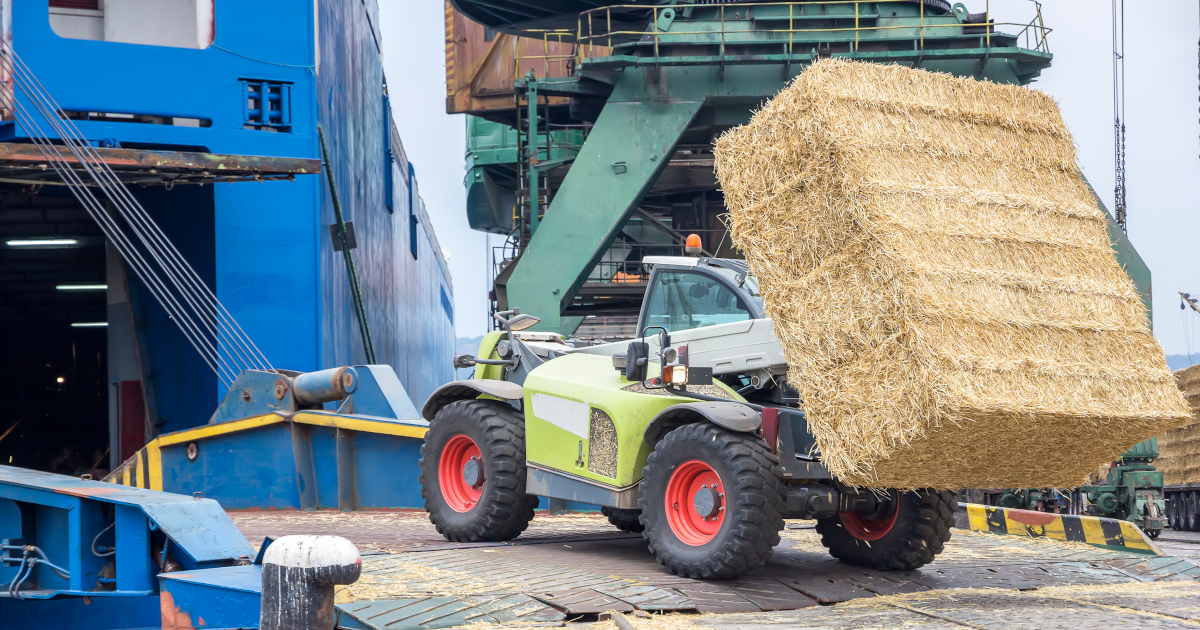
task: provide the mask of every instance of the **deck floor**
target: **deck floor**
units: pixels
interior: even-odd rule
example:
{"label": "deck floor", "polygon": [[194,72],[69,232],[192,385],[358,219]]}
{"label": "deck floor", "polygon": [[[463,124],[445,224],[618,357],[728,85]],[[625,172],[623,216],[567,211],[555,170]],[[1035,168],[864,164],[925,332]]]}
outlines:
{"label": "deck floor", "polygon": [[878,572],[843,565],[828,555],[809,521],[790,522],[771,561],[738,580],[710,582],[680,578],[658,565],[640,536],[616,532],[600,514],[540,514],[521,538],[507,543],[450,544],[438,535],[422,511],[340,513],[338,512],[231,512],[232,518],[252,542],[288,534],[332,534],[348,538],[363,550],[364,577],[340,594],[342,628],[436,628],[472,624],[557,624],[610,626],[611,622],[594,622],[596,613],[611,610],[653,612],[652,618],[632,617],[636,626],[650,630],[668,627],[715,628],[1067,628],[1092,627],[1193,628],[1200,624],[1200,534],[1165,531],[1160,543],[1168,557],[1154,557],[1050,540],[1010,537],[958,530],[936,562],[914,572]]}

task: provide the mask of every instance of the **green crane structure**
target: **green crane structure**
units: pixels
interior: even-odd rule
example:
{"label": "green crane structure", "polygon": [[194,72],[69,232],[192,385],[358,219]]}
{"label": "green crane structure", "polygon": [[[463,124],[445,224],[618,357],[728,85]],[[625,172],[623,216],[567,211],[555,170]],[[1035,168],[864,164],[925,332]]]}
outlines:
{"label": "green crane structure", "polygon": [[[724,130],[747,122],[754,111],[819,57],[838,57],[907,65],[1003,83],[1027,85],[1052,63],[1039,7],[1029,23],[997,24],[986,12],[972,13],[963,5],[937,0],[712,3],[706,0],[621,4],[590,0],[561,0],[533,3],[514,0],[450,0],[457,10],[492,30],[535,38],[569,49],[569,76],[548,78],[519,70],[514,109],[470,121],[468,143],[468,214],[473,228],[508,236],[507,249],[495,267],[494,310],[516,307],[540,317],[539,329],[571,335],[586,315],[636,315],[644,289],[643,255],[682,253],[684,234],[700,232],[706,253],[735,258],[719,217],[726,211],[713,171],[712,143]],[[1110,215],[1110,232],[1117,257],[1137,285],[1149,310],[1150,272]],[[526,59],[516,53],[517,70]]]}

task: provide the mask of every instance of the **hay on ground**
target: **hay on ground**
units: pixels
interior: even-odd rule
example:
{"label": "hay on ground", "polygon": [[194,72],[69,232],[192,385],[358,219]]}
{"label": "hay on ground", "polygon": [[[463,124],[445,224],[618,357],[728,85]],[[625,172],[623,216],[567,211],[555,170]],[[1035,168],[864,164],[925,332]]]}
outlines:
{"label": "hay on ground", "polygon": [[889,65],[823,59],[810,67],[743,126],[729,131],[717,142],[717,171],[729,207],[732,238],[755,272],[790,368],[788,378],[801,392],[812,429],[829,469],[845,483],[877,487],[1070,487],[1138,441],[1182,425],[1190,416],[1150,330],[1142,301],[1112,253],[1105,217],[1077,168],[1073,141],[1053,99],[1034,90]]}
{"label": "hay on ground", "polygon": [[1174,372],[1175,380],[1192,411],[1193,417],[1189,425],[1167,432],[1158,438],[1159,458],[1155,464],[1157,469],[1163,471],[1165,484],[1187,484],[1200,483],[1200,364]]}

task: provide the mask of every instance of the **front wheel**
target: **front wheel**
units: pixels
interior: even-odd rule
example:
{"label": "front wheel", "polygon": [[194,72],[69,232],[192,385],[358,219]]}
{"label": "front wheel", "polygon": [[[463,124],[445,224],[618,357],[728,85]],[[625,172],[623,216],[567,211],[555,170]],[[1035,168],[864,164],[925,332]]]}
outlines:
{"label": "front wheel", "polygon": [[463,400],[451,404],[439,410],[430,426],[421,450],[420,475],[421,492],[431,521],[447,540],[459,542],[501,541],[515,538],[526,528],[533,517],[538,498],[526,494],[526,466],[523,416],[509,405],[494,400]]}
{"label": "front wheel", "polygon": [[822,537],[822,542],[834,557],[849,564],[882,570],[912,570],[931,562],[951,537],[951,530],[955,522],[955,494],[949,491],[922,490],[903,492],[892,490],[886,500],[881,501],[877,513],[867,515],[856,512],[843,512],[833,517],[817,520],[816,530]]}
{"label": "front wheel", "polygon": [[732,432],[708,423],[685,425],[669,433],[657,445],[647,460],[639,503],[643,534],[658,562],[684,578],[727,579],[741,575],[766,562],[780,538],[779,533],[784,527],[785,494],[778,461],[762,439],[753,434]]}

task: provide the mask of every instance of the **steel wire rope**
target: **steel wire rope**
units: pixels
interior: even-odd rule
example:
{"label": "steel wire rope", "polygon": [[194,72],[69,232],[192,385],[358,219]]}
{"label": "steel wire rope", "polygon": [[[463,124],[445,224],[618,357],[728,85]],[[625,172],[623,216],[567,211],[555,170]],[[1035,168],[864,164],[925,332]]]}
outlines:
{"label": "steel wire rope", "polygon": [[139,240],[167,275],[176,289],[216,339],[215,353],[225,349],[231,362],[240,369],[247,367],[273,371],[269,362],[228,311],[162,232],[119,179],[70,121],[57,115],[62,111],[28,67],[13,53],[16,63],[11,63],[14,78],[21,83],[21,88],[85,170],[120,211],[121,215],[135,232]]}
{"label": "steel wire rope", "polygon": [[[85,205],[95,220],[103,226],[107,226],[111,230],[116,234],[120,234],[122,238],[120,239],[113,238],[115,245],[118,241],[125,247],[118,247],[118,249],[128,260],[130,252],[137,252],[137,258],[143,268],[137,271],[142,272],[151,271],[152,269],[141,256],[141,255],[121,230],[109,213],[102,207],[99,201],[86,185],[79,176],[66,162],[61,153],[54,144],[50,142],[41,128],[32,117],[28,116],[28,110],[17,101],[17,106],[26,116],[35,129],[38,137],[34,139],[43,155],[55,168],[56,173],[60,175],[68,185],[80,186],[82,190],[86,193],[87,201],[80,197],[77,191],[73,189],[72,192],[80,202],[81,204]],[[152,273],[155,285],[151,287],[153,293],[157,290],[171,297],[171,301],[175,307],[174,309],[168,307],[168,305],[163,303],[160,296],[156,295],[156,297],[172,317],[174,319],[177,315],[190,325],[194,330],[190,331],[183,329],[186,336],[192,337],[188,333],[190,332],[202,339],[204,338],[202,333],[199,328],[186,313],[171,294],[166,289],[166,284],[160,279],[156,273]],[[53,121],[57,116],[53,113],[47,111],[48,105],[31,96],[30,100],[43,118],[53,126]],[[238,373],[217,355],[217,350],[216,346],[205,342],[199,345],[204,345],[210,347],[210,352],[225,369],[235,375]],[[14,78],[20,85],[22,91],[28,94],[29,90],[27,84],[21,76],[14,72]],[[88,164],[74,151],[71,152],[81,163],[86,169]],[[204,353],[190,337],[189,342],[203,355]],[[57,162],[45,149],[45,146],[51,147],[51,152],[58,158]],[[228,374],[224,374],[222,381],[229,380]],[[194,310],[196,304],[192,303]],[[161,259],[159,262],[160,266],[162,265]],[[210,362],[210,368],[214,366]],[[72,149],[68,144],[67,148]],[[188,295],[183,297],[187,299]],[[95,179],[94,173],[92,178]],[[219,371],[214,368],[214,371]]]}
{"label": "steel wire rope", "polygon": [[[222,340],[229,344],[226,350],[235,355],[230,359],[241,368],[249,367],[269,371],[275,371],[267,359],[177,249],[94,149],[70,119],[55,115],[47,116],[44,110],[48,109],[55,114],[61,113],[61,108],[20,57],[11,49],[13,61],[14,77],[25,81],[24,90],[33,102],[41,101],[40,111],[82,166],[117,207],[138,238],[159,264],[199,316],[208,318],[208,325],[217,339],[219,351]],[[159,250],[165,252],[166,261],[158,254]],[[79,154],[80,150],[86,153],[90,161]],[[114,191],[125,203],[113,197]]]}
{"label": "steel wire rope", "polygon": [[[117,249],[146,283],[151,293],[180,329],[187,340],[227,387],[233,383],[227,365],[215,365],[212,361],[213,353],[207,353],[199,346],[208,344],[204,341],[197,341],[199,330],[170,294],[166,292],[166,287],[116,225],[113,219],[71,169],[60,164],[62,158],[55,146],[42,137],[36,137],[31,133],[31,139],[55,171],[61,177],[77,200],[100,226]],[[18,102],[13,109],[29,119],[28,110]],[[41,135],[40,127],[33,122],[32,127]],[[28,120],[23,123],[29,131],[30,124]],[[59,157],[56,161],[52,153]],[[81,189],[87,194],[79,194]]]}
{"label": "steel wire rope", "polygon": [[[57,114],[62,112],[53,98],[19,56],[14,55],[20,66],[14,69],[24,74],[25,90],[34,102],[40,100],[40,111],[82,166],[117,207],[138,238],[167,274],[180,293],[206,324],[217,339],[219,351],[222,341],[228,342],[232,361],[239,366],[271,370],[270,364],[198,275],[156,224],[69,119],[55,115],[46,117],[46,108]],[[89,156],[90,161],[79,154],[80,149]],[[113,191],[126,202],[113,198]],[[166,253],[165,261],[156,247]]]}
{"label": "steel wire rope", "polygon": [[[236,374],[220,357],[205,339],[197,326],[136,248],[74,170],[69,166],[59,150],[45,135],[40,126],[26,108],[14,94],[9,105],[14,113],[20,113],[24,119],[22,123],[30,133],[31,139],[42,155],[67,185],[72,194],[102,229],[118,250],[145,281],[153,296],[180,328],[186,339],[228,387]],[[200,346],[210,347],[207,354]],[[46,117],[39,106],[38,111]]]}

